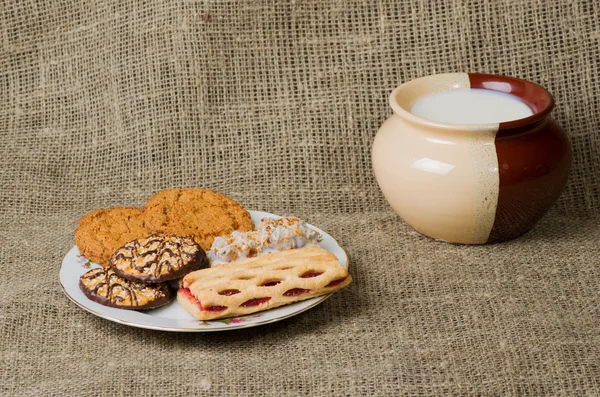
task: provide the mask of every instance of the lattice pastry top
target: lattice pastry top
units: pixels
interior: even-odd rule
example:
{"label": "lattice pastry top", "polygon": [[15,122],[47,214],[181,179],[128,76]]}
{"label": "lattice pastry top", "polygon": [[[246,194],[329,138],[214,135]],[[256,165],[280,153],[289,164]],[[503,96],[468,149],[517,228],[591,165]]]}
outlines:
{"label": "lattice pastry top", "polygon": [[220,266],[196,271],[185,276],[178,294],[178,300],[189,312],[199,319],[206,320],[248,314],[330,293],[347,286],[353,279],[333,254],[316,245],[304,248],[272,253],[265,256],[245,259]]}

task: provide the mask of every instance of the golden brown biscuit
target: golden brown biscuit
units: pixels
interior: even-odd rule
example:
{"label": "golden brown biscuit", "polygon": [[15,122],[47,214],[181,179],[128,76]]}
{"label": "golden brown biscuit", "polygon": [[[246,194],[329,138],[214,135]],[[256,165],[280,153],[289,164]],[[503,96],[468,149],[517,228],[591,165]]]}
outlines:
{"label": "golden brown biscuit", "polygon": [[107,267],[109,258],[119,247],[128,242],[135,239],[145,237],[151,234],[145,226],[145,222],[142,216],[142,209],[129,207],[115,207],[107,209],[98,209],[88,214],[81,219],[75,233],[75,241],[78,248],[82,255],[103,266]]}
{"label": "golden brown biscuit", "polygon": [[234,231],[249,231],[254,229],[254,225],[248,212],[236,202],[221,194],[205,189],[197,188],[195,189],[170,189],[159,192],[150,198],[144,208],[144,215],[148,229],[153,233],[164,234],[172,234],[185,237],[191,237],[205,250],[209,250],[213,241],[216,236],[227,235]]}

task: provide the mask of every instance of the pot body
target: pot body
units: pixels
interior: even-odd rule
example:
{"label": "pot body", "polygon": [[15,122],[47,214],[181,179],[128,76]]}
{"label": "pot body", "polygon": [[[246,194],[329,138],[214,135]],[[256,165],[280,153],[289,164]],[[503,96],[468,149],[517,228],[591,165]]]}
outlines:
{"label": "pot body", "polygon": [[403,97],[397,102],[398,88],[390,99],[395,112],[379,129],[372,147],[372,161],[376,179],[387,201],[400,217],[419,232],[429,237],[454,243],[475,244],[498,242],[519,236],[535,225],[557,200],[567,181],[571,163],[571,148],[566,134],[548,115],[549,111],[527,122],[511,124],[505,129],[501,124],[469,125],[446,125],[425,120],[398,109],[398,102],[406,101],[407,92],[399,91]]}

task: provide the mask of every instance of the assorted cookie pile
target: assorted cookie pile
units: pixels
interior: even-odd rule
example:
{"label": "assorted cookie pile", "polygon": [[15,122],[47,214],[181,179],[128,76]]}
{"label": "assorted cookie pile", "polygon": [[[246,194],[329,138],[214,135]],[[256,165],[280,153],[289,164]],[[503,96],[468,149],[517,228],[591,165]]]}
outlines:
{"label": "assorted cookie pile", "polygon": [[75,234],[75,241],[82,255],[103,266],[89,271],[80,277],[80,288],[87,297],[103,305],[125,309],[141,310],[157,308],[170,302],[174,295],[168,283],[179,279],[178,301],[187,311],[200,320],[209,320],[252,313],[330,293],[348,285],[352,278],[334,255],[317,245],[322,237],[298,218],[262,219],[256,230],[249,214],[242,206],[225,196],[206,189],[169,189],[158,193],[151,197],[143,208],[119,207],[95,210],[81,219]]}
{"label": "assorted cookie pile", "polygon": [[127,242],[137,238],[145,237],[151,234],[171,234],[193,238],[204,250],[210,249],[214,238],[236,231],[244,232],[253,230],[254,226],[249,213],[240,205],[224,195],[205,189],[168,189],[157,193],[148,200],[144,208],[119,207],[95,210],[81,219],[75,233],[75,241],[82,255],[103,266],[108,266],[108,260],[115,250]]}

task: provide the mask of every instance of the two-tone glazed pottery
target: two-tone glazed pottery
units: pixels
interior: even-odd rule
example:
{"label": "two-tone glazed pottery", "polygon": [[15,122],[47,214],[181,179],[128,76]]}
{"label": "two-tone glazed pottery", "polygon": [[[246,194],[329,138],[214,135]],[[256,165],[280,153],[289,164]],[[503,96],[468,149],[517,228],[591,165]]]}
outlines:
{"label": "two-tone glazed pottery", "polygon": [[[400,217],[419,232],[435,239],[456,243],[480,244],[503,241],[519,236],[534,226],[557,200],[567,181],[571,163],[571,148],[566,134],[549,116],[554,106],[553,96],[541,86],[525,80],[495,75],[464,73],[451,73],[420,78],[401,85],[392,92],[389,101],[394,113],[381,127],[373,143],[372,158],[376,179],[386,199]],[[494,90],[515,95],[532,109],[533,114],[528,117],[507,122],[487,124],[447,124],[424,119],[410,113],[410,109],[417,99],[425,95],[450,90],[471,88]]]}

